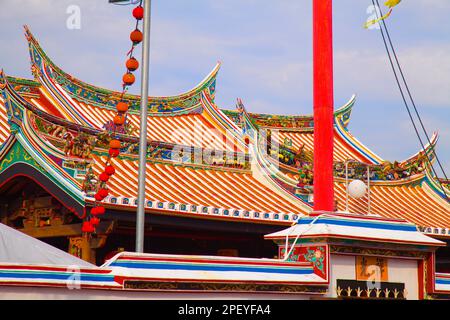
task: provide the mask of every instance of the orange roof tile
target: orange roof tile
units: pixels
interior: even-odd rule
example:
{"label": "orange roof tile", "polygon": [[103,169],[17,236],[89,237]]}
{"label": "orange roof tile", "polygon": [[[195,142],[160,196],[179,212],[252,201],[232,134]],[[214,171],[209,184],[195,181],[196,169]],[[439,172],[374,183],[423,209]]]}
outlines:
{"label": "orange roof tile", "polygon": [[[238,209],[252,211],[278,213],[305,213],[294,203],[283,201],[269,188],[259,181],[249,172],[233,170],[208,170],[197,168],[154,163],[147,163],[146,176],[147,181],[146,190],[146,196],[148,200],[152,200],[182,204],[192,204],[227,209]],[[137,161],[125,160],[114,160],[114,164],[117,169],[117,173],[108,183],[112,195],[118,197],[126,197],[133,198],[137,197],[138,167]],[[95,162],[94,171],[98,174],[102,170],[105,159],[95,156]]]}
{"label": "orange roof tile", "polygon": [[[313,151],[314,139],[314,134],[311,132],[287,131],[280,131],[278,134],[279,139],[279,143],[282,144],[285,138],[292,140],[292,146],[296,151],[303,143],[306,150]],[[335,133],[334,136],[334,161],[344,161],[349,159],[358,160],[365,162],[367,161],[361,154],[350,147]],[[273,137],[277,136],[272,133]]]}
{"label": "orange roof tile", "polygon": [[8,119],[5,105],[4,100],[1,96],[0,99],[0,144],[3,144],[7,139],[10,135],[10,127],[8,123]]}
{"label": "orange roof tile", "polygon": [[[445,200],[438,201],[427,192],[426,182],[421,183],[397,185],[390,185],[387,183],[377,183],[370,187],[370,201],[371,213],[390,218],[403,218],[422,227],[427,227],[450,228],[450,204],[445,202]],[[349,212],[368,213],[368,206],[367,195],[361,199],[357,199],[349,198]],[[338,208],[343,211],[345,210],[346,198],[345,183],[341,182],[335,182],[335,196],[338,201]]]}

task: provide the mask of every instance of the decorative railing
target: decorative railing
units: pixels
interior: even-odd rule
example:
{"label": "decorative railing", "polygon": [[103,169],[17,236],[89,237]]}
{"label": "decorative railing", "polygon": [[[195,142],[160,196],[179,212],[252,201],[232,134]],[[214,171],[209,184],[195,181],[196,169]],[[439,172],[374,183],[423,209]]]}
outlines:
{"label": "decorative railing", "polygon": [[[386,161],[378,165],[370,165],[370,171],[367,170],[367,164],[354,161],[348,163],[348,170],[346,174],[345,162],[334,162],[334,173],[335,177],[353,179],[367,180],[376,181],[396,181],[409,178],[415,175],[424,173],[426,169],[428,160],[424,154],[419,156],[413,161],[400,163],[396,161],[392,162]],[[295,154],[290,150],[284,147],[280,147],[278,154],[271,154],[272,158],[289,167],[286,171],[298,174],[301,185],[312,185],[312,180],[313,162],[310,160],[311,156],[307,153],[299,153]],[[283,171],[283,165],[279,167]],[[368,171],[370,176],[368,178]]]}

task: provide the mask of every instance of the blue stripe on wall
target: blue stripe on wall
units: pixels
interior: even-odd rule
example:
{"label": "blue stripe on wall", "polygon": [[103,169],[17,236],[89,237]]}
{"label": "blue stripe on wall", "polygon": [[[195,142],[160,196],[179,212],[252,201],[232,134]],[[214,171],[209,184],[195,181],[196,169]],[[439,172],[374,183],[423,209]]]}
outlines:
{"label": "blue stripe on wall", "polygon": [[74,273],[70,274],[41,273],[29,273],[17,272],[19,273],[11,272],[0,272],[0,278],[13,278],[34,279],[38,279],[61,280],[67,280],[72,281],[76,280],[85,281],[93,281],[97,282],[108,281],[114,281],[114,276],[103,276],[103,277],[96,275],[88,275],[84,274],[78,275]]}
{"label": "blue stripe on wall", "polygon": [[197,265],[172,265],[165,263],[141,263],[123,262],[117,261],[110,264],[113,266],[131,268],[154,269],[177,270],[207,271],[230,271],[247,272],[270,273],[297,274],[312,274],[314,270],[310,269],[285,269],[276,267],[272,268],[247,267],[245,266],[219,266]]}
{"label": "blue stripe on wall", "polygon": [[[390,224],[375,222],[368,222],[356,221],[342,220],[323,218],[319,218],[314,224],[318,224],[322,223],[325,224],[355,227],[371,228],[388,230],[407,231],[417,231],[417,227],[413,225],[395,224]],[[302,219],[298,220],[298,224],[302,225],[311,223],[314,220],[310,218]]]}
{"label": "blue stripe on wall", "polygon": [[436,279],[436,284],[449,284],[450,286],[450,279]]}

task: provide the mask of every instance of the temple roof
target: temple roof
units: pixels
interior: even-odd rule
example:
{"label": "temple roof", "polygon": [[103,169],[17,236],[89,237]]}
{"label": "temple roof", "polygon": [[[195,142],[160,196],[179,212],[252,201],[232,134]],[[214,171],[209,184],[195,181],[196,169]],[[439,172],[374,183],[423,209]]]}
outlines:
{"label": "temple roof", "polygon": [[[218,64],[203,82],[187,93],[171,97],[150,98],[147,136],[150,147],[147,164],[146,208],[148,212],[190,216],[206,219],[219,219],[277,224],[289,224],[312,211],[312,201],[294,193],[298,180],[298,170],[287,165],[273,166],[270,159],[262,155],[259,141],[245,142],[248,128],[242,124],[242,114],[251,128],[271,130],[275,139],[292,150],[297,150],[303,145],[308,152],[313,152],[313,136],[312,116],[291,116],[269,115],[220,109],[214,102],[216,76],[219,68]],[[98,175],[102,167],[107,150],[101,145],[96,146],[88,160],[66,154],[64,150],[65,139],[60,135],[51,133],[61,127],[71,134],[99,135],[104,131],[113,116],[118,93],[93,86],[72,77],[50,60],[27,28],[26,29],[35,81],[1,76],[0,87],[3,94],[0,98],[0,141],[3,145],[0,154],[0,160],[5,159],[14,146],[18,145],[36,161],[36,166],[45,168],[47,176],[81,205],[78,215],[83,216],[83,208],[92,204],[93,198],[82,190],[82,183],[88,163]],[[441,236],[450,236],[449,203],[442,197],[430,172],[426,170],[415,175],[390,181],[371,181],[370,213],[393,218],[403,218],[421,227],[424,232]],[[136,208],[137,160],[136,145],[138,141],[139,116],[136,109],[128,114],[129,131],[118,134],[125,144],[120,157],[114,161],[119,173],[109,182],[111,194],[105,201],[107,207],[127,211]],[[341,163],[350,159],[373,166],[381,166],[385,161],[356,139],[348,129],[350,114],[356,100],[354,95],[346,104],[335,112],[334,135],[335,143],[334,160]],[[339,210],[346,210],[345,180],[336,176],[335,183],[336,198]],[[362,200],[349,199],[348,210],[368,214],[368,202],[366,198]],[[207,151],[208,159],[191,160],[190,153],[199,148],[203,154]],[[139,96],[126,95],[127,100],[138,108]],[[421,153],[417,154],[401,163],[415,162]],[[437,135],[427,149],[435,147]],[[232,155],[225,156],[223,150]]]}
{"label": "temple roof", "polygon": [[[25,33],[29,44],[29,48],[32,67],[38,70],[44,70],[50,73],[52,78],[66,91],[68,95],[75,97],[80,101],[90,105],[96,105],[113,110],[121,95],[120,92],[109,90],[92,85],[77,79],[64,71],[52,62],[41,47],[39,43],[32,34],[29,28],[25,25]],[[198,105],[201,94],[204,90],[208,90],[211,96],[214,98],[216,77],[220,67],[220,62],[213,69],[199,84],[189,91],[173,96],[149,97],[149,113],[181,112],[194,108]],[[140,103],[140,96],[127,94],[121,99],[129,102],[130,106],[129,113],[138,112]]]}
{"label": "temple roof", "polygon": [[[356,212],[366,214],[370,212],[388,218],[402,218],[407,220],[416,224],[424,229],[431,228],[426,232],[435,234],[436,232],[433,227],[440,228],[437,233],[441,234],[450,235],[450,218],[449,214],[450,206],[446,200],[438,196],[429,184],[419,176],[415,180],[400,184],[391,182],[374,182],[370,189],[370,208],[366,198],[360,199],[356,199],[349,197],[349,202],[348,207],[350,212]],[[342,211],[346,211],[346,200],[345,181],[339,180],[335,183],[335,196],[338,201],[338,209]]]}
{"label": "temple roof", "polygon": [[[289,215],[288,221],[293,221],[293,214],[306,214],[307,210],[303,209],[299,201],[291,201],[283,200],[267,186],[260,182],[248,171],[211,170],[168,164],[148,163],[146,171],[147,186],[146,191],[146,199],[151,202],[147,207],[158,208],[158,204],[174,211],[201,212],[202,208],[206,207],[210,216],[226,216],[226,209],[230,217],[238,217],[252,219],[255,212],[260,214],[269,213],[271,217],[275,214],[285,213]],[[105,201],[108,203],[131,204],[134,208],[138,190],[133,187],[137,184],[138,161],[129,161],[117,160],[113,162],[118,171],[117,178],[110,182],[110,190],[112,195]],[[99,174],[104,166],[102,158],[94,157],[95,162],[94,171]],[[280,215],[278,220],[282,221],[285,217]],[[184,210],[180,210],[182,205],[186,206]]]}
{"label": "temple roof", "polygon": [[402,219],[389,219],[370,216],[362,216],[354,214],[324,213],[316,213],[310,216],[298,219],[295,225],[287,229],[264,236],[268,239],[286,240],[286,237],[292,238],[309,239],[314,238],[345,239],[390,243],[401,245],[443,246],[447,243],[429,237],[418,231],[416,226]]}

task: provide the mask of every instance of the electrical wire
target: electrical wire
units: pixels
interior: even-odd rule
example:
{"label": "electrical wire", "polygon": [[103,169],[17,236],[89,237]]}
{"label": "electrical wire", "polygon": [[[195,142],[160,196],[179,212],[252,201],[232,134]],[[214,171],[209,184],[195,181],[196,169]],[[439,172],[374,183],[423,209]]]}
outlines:
{"label": "electrical wire", "polygon": [[[393,45],[385,20],[382,20],[383,25],[391,48],[399,70],[404,84],[414,109],[417,117],[420,123],[422,129],[427,139],[428,144],[432,145],[427,131],[420,116],[408,85],[396,53],[396,51]],[[449,180],[444,169],[437,155],[434,146],[432,150],[439,166],[446,180]],[[379,0],[376,0],[378,7],[379,5]],[[380,8],[381,16],[383,14]]]}
{"label": "electrical wire", "polygon": [[[386,39],[384,32],[382,27],[380,30],[384,44],[390,63],[392,69],[394,74],[397,85],[401,94],[402,98],[415,132],[419,140],[421,146],[425,153],[426,157],[435,176],[441,188],[441,189],[447,200],[450,200],[445,190],[441,181],[439,181],[438,176],[430,159],[427,152],[426,153],[425,147],[412,115],[402,87],[396,70],[394,64]],[[372,5],[376,8],[375,12],[378,20],[379,14],[382,16],[381,8],[375,4],[375,1],[378,5],[378,0],[373,0],[372,1]],[[437,156],[434,150],[434,147],[431,147],[433,151],[435,157],[437,160]],[[399,70],[401,65],[398,65]],[[386,27],[386,24],[383,25]]]}

